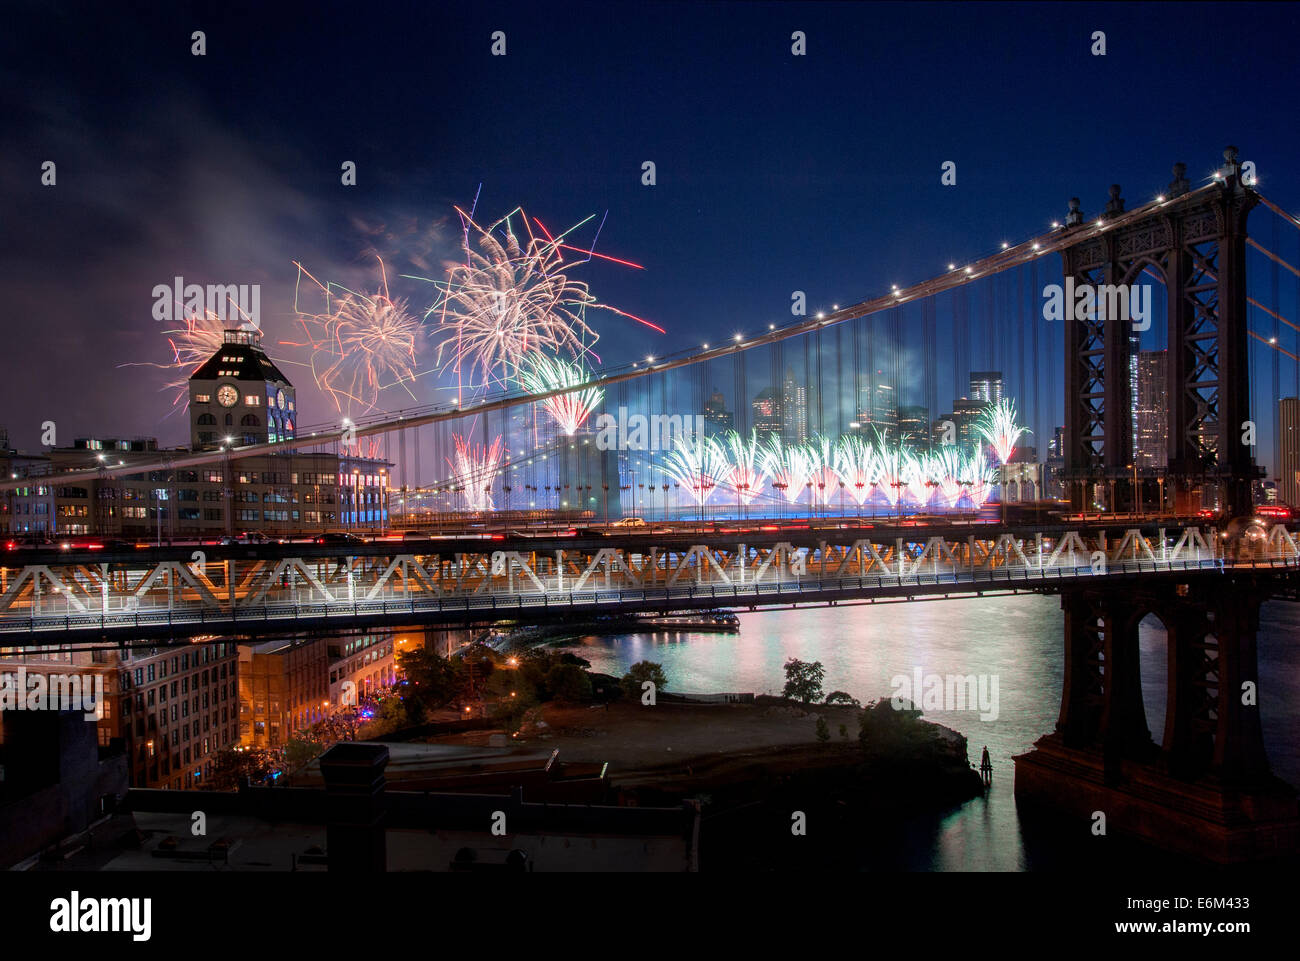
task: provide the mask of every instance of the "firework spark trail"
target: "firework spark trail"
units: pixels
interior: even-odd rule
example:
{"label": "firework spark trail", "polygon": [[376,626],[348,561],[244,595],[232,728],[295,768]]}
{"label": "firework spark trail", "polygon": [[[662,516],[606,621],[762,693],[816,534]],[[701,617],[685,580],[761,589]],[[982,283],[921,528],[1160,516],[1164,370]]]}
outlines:
{"label": "firework spark trail", "polygon": [[799,445],[784,446],[778,435],[773,435],[763,461],[764,470],[772,477],[771,486],[783,493],[788,503],[794,504],[810,479],[811,469],[806,453]]}
{"label": "firework spark trail", "polygon": [[863,505],[871,495],[871,491],[879,476],[880,468],[877,452],[873,445],[854,435],[842,435],[834,451],[834,471],[859,506]]}
{"label": "firework spark trail", "polygon": [[[568,386],[580,385],[590,380],[592,376],[580,362],[571,363],[537,354],[528,359],[518,372],[519,383],[529,393],[542,393]],[[542,408],[549,414],[564,433],[571,436],[584,424],[603,398],[604,392],[602,388],[592,387],[570,393],[551,397],[541,402]]]}
{"label": "firework spark trail", "polygon": [[736,492],[739,504],[748,505],[758,496],[767,478],[762,447],[757,437],[757,431],[752,429],[748,440],[735,431],[731,430],[726,435],[726,447],[731,456],[731,468],[730,481]]}
{"label": "firework spark trail", "polygon": [[697,506],[701,507],[715,489],[731,482],[732,466],[721,444],[715,438],[697,438],[679,437],[674,447],[664,458],[663,470],[691,494]]}
{"label": "firework spark trail", "polygon": [[995,452],[1001,465],[1005,465],[1014,454],[1016,441],[1023,435],[1030,433],[1029,428],[1018,426],[1014,401],[1004,399],[989,407],[980,417],[977,423],[977,430]]}
{"label": "firework spark trail", "polygon": [[[291,346],[306,347],[310,352],[310,368],[317,385],[331,398],[339,412],[363,414],[375,409],[382,391],[398,384],[414,399],[409,384],[416,379],[416,349],[421,322],[409,312],[406,299],[391,299],[383,261],[379,260],[381,289],[367,296],[332,282],[322,283],[296,261],[300,276],[295,286],[294,311],[308,339],[306,344],[284,342]],[[324,313],[311,313],[298,306],[302,276],[308,277],[324,295]]]}
{"label": "firework spark trail", "polygon": [[490,445],[469,443],[459,434],[452,434],[455,447],[454,458],[448,458],[448,464],[452,471],[452,483],[463,488],[463,493],[467,509],[473,511],[484,511],[493,509],[493,500],[490,488],[492,479],[496,476],[501,465],[504,450],[502,436],[497,436]]}

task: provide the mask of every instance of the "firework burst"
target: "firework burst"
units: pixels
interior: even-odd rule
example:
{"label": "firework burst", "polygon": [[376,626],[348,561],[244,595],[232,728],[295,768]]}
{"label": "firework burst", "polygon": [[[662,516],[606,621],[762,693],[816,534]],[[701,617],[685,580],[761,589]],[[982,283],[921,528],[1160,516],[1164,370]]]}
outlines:
{"label": "firework burst", "polygon": [[756,430],[752,430],[748,440],[733,430],[726,434],[726,447],[730,454],[731,464],[731,485],[735,488],[739,503],[747,505],[758,495],[767,479],[764,463],[763,448],[758,440]]}
{"label": "firework burst", "polygon": [[664,458],[663,470],[690,493],[698,506],[702,506],[714,490],[732,482],[732,466],[722,445],[715,438],[693,438],[681,437]]}
{"label": "firework burst", "polygon": [[987,465],[983,452],[978,450],[966,458],[961,471],[961,483],[976,508],[982,507],[992,493],[993,486],[996,482],[997,474],[995,470]]}
{"label": "firework burst", "polygon": [[1000,463],[1005,465],[1014,454],[1016,441],[1022,436],[1031,432],[1026,427],[1018,426],[1014,400],[1001,400],[985,410],[977,423],[977,430],[993,450]]}
{"label": "firework burst", "polygon": [[902,457],[902,468],[900,480],[906,485],[906,489],[917,506],[924,507],[928,502],[933,493],[934,486],[923,459],[910,450],[903,449],[901,453]]}
{"label": "firework burst", "polygon": [[834,468],[839,480],[846,488],[859,506],[863,505],[870,496],[872,487],[876,483],[880,470],[877,452],[875,446],[854,435],[843,435],[834,450]]}
{"label": "firework burst", "polygon": [[[630,318],[662,332],[662,328],[597,301],[584,282],[572,280],[566,271],[599,255],[587,249],[584,260],[566,261],[564,251],[575,250],[564,238],[581,224],[555,237],[519,209],[486,229],[477,225],[470,215],[458,209],[464,228],[464,263],[451,267],[446,282],[436,282],[441,295],[428,314],[438,314],[441,338],[438,350],[438,364],[472,386],[504,384],[519,373],[535,353],[579,359],[591,353],[599,335],[585,322],[587,309],[605,309]],[[523,227],[524,239],[516,234],[511,220],[516,217]],[[541,235],[532,234],[535,223]]]}
{"label": "firework burst", "polygon": [[891,507],[897,506],[901,498],[903,489],[907,486],[904,477],[906,464],[904,452],[901,448],[888,445],[881,438],[877,448],[878,454],[877,459],[878,465],[877,486]]}
{"label": "firework burst", "polygon": [[[201,315],[192,313],[182,318],[180,327],[164,330],[163,335],[167,340],[173,359],[168,363],[145,362],[128,363],[120,366],[146,366],[172,372],[161,390],[174,392],[172,404],[175,409],[184,410],[188,408],[189,380],[192,374],[218,351],[224,343],[225,331],[237,325],[206,309]],[[253,330],[257,327],[249,321],[239,326]]]}
{"label": "firework burst", "polygon": [[[416,349],[421,327],[418,319],[409,312],[407,300],[390,298],[384,265],[380,260],[381,290],[365,295],[331,282],[321,283],[299,264],[299,280],[295,295],[295,311],[308,340],[291,346],[307,347],[311,352],[310,367],[317,384],[331,399],[340,413],[364,413],[375,409],[382,390],[399,385],[414,399],[409,385],[416,379]],[[325,312],[312,314],[298,307],[302,277],[308,277],[324,296]]]}
{"label": "firework burst", "polygon": [[938,483],[940,495],[949,508],[955,507],[962,494],[961,477],[963,461],[960,451],[954,445],[945,445],[927,459],[927,473]]}
{"label": "firework burst", "polygon": [[463,491],[466,508],[472,511],[484,511],[494,509],[490,483],[500,470],[503,452],[503,439],[498,435],[489,446],[467,442],[460,434],[453,434],[455,449],[454,457],[447,460],[453,474],[452,483]]}
{"label": "firework burst", "polygon": [[816,437],[803,448],[808,470],[808,482],[812,484],[810,497],[815,501],[820,500],[823,506],[829,503],[828,491],[832,491],[841,482],[835,468],[836,457],[834,441],[824,435]]}
{"label": "firework burst", "polygon": [[[592,380],[592,374],[579,362],[569,362],[540,355],[529,357],[517,373],[520,384],[528,393],[539,394],[570,386],[578,386]],[[605,395],[602,388],[590,387],[565,394],[554,396],[540,402],[541,407],[547,412],[566,435],[573,435],[587,420]]]}
{"label": "firework burst", "polygon": [[783,494],[787,502],[791,504],[795,503],[802,492],[808,477],[809,472],[805,454],[802,448],[796,445],[785,447],[778,436],[774,434],[770,439],[768,448],[763,453],[763,468],[772,478],[770,486]]}

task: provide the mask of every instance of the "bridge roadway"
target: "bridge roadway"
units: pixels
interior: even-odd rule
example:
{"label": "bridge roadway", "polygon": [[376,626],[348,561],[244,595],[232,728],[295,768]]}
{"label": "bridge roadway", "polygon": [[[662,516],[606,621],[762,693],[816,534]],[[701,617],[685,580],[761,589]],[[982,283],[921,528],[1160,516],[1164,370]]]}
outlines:
{"label": "bridge roadway", "polygon": [[834,523],[800,529],[759,525],[710,530],[655,532],[645,528],[569,537],[505,535],[339,544],[286,544],[99,550],[10,552],[0,560],[0,645],[26,646],[78,641],[355,630],[423,624],[446,626],[503,621],[532,623],[583,615],[717,608],[747,609],[1027,591],[1050,592],[1082,582],[1208,581],[1234,570],[1252,570],[1273,578],[1280,591],[1294,592],[1300,571],[1300,532],[1295,524],[1260,524],[1232,539],[1196,521],[1163,519],[1146,523],[1062,523],[1034,526],[981,523],[921,525]]}

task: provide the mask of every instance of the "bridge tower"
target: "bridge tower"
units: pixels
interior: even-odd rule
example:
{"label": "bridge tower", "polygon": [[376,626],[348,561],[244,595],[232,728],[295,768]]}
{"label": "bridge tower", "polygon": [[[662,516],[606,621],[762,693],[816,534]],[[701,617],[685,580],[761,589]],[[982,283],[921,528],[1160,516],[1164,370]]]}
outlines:
{"label": "bridge tower", "polygon": [[[1167,312],[1168,458],[1164,478],[1135,478],[1133,464],[1131,356],[1136,344],[1134,320],[1114,308],[1123,300],[1102,298],[1092,312],[1065,302],[1065,478],[1074,510],[1090,509],[1098,487],[1109,510],[1129,510],[1136,501],[1134,484],[1160,482],[1161,495],[1144,489],[1142,503],[1151,504],[1163,495],[1177,507],[1192,510],[1213,499],[1232,518],[1251,512],[1251,481],[1263,475],[1242,435],[1249,416],[1245,251],[1247,216],[1260,199],[1251,185],[1244,183],[1237,148],[1229,146],[1214,182],[1193,191],[1183,163],[1174,165],[1174,178],[1164,195],[1142,217],[1126,214],[1120,186],[1112,186],[1105,210],[1096,217],[1085,218],[1077,198],[1072,199],[1063,231],[1080,233],[1078,242],[1061,250],[1067,289],[1088,285],[1098,292],[1162,281],[1166,289]],[[1115,229],[1095,229],[1118,220]]]}
{"label": "bridge tower", "polygon": [[[1186,582],[1138,588],[1128,585],[1063,589],[1065,657],[1061,710],[1055,731],[1039,739],[1030,753],[1016,757],[1015,794],[1019,803],[1049,807],[1083,824],[1092,822],[1099,811],[1107,818],[1107,832],[1135,836],[1189,856],[1226,863],[1294,856],[1300,846],[1300,810],[1294,788],[1271,774],[1263,742],[1256,642],[1260,605],[1277,586],[1249,571],[1191,576]],[[1145,714],[1139,659],[1139,623],[1152,613],[1167,627],[1167,685],[1164,728],[1154,740]]]}

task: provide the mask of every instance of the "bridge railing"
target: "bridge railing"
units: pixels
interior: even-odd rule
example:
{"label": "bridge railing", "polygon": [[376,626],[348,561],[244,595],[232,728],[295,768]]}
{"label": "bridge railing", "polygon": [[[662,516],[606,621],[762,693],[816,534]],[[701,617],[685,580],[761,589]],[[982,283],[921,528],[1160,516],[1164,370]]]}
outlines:
{"label": "bridge railing", "polygon": [[328,601],[312,603],[267,601],[252,607],[215,608],[199,603],[173,600],[171,609],[31,612],[24,616],[11,612],[0,617],[0,634],[123,630],[165,627],[233,630],[262,624],[317,620],[461,614],[465,615],[555,608],[586,609],[623,605],[675,605],[707,599],[710,606],[755,606],[879,593],[972,593],[990,589],[1035,590],[1050,584],[1090,578],[1110,578],[1175,572],[1236,569],[1300,570],[1300,557],[1282,556],[1270,558],[1254,557],[1226,565],[1222,557],[1158,561],[1146,560],[1121,561],[1099,569],[1091,564],[1061,565],[1050,568],[1011,565],[892,574],[882,572],[846,577],[802,576],[744,583],[690,583],[669,587],[441,595],[408,593],[343,603]]}

